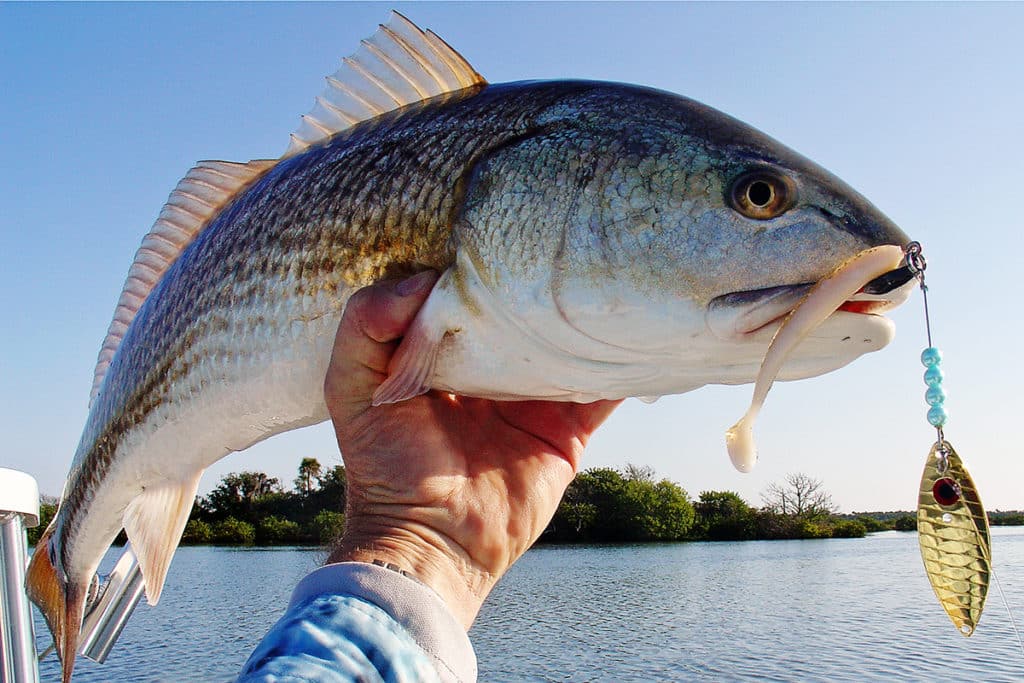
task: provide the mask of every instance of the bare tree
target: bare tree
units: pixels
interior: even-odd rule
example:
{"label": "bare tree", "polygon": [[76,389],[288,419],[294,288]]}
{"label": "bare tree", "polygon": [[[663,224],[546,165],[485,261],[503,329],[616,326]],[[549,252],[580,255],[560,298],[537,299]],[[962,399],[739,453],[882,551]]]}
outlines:
{"label": "bare tree", "polygon": [[824,490],[822,481],[800,473],[792,473],[786,476],[784,483],[771,483],[762,495],[765,509],[777,514],[808,518],[823,517],[837,512],[838,508],[834,503],[829,493]]}
{"label": "bare tree", "polygon": [[251,512],[256,502],[261,498],[281,491],[280,483],[277,478],[270,477],[262,472],[245,471],[240,473],[231,473],[224,476],[219,484],[206,497],[207,504],[211,510],[223,515],[243,516]]}
{"label": "bare tree", "polygon": [[[241,497],[248,502],[252,503],[259,499],[272,493],[280,491],[280,483],[277,478],[271,477],[262,472],[255,472],[245,471],[237,475],[239,481]],[[226,476],[224,481],[229,480]]]}
{"label": "bare tree", "polygon": [[637,465],[629,462],[624,469],[623,476],[627,481],[633,481],[647,483],[654,483],[655,470],[649,465]]}

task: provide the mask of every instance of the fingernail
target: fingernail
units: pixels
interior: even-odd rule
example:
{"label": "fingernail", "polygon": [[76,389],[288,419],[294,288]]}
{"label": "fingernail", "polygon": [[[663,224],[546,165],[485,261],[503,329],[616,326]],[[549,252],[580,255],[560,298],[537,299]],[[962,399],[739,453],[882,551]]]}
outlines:
{"label": "fingernail", "polygon": [[406,297],[420,292],[432,285],[437,275],[434,271],[428,270],[419,273],[412,277],[398,283],[395,290],[399,296]]}

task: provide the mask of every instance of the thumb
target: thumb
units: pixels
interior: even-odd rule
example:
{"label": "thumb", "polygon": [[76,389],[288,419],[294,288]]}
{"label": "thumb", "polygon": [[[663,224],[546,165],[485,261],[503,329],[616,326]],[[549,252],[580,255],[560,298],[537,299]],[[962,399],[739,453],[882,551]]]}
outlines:
{"label": "thumb", "polygon": [[389,360],[439,277],[435,271],[425,271],[403,281],[386,281],[369,286],[358,291],[349,298],[337,332],[324,385],[325,399],[332,418],[336,420],[345,412],[360,412],[369,407],[374,390],[386,379]]}

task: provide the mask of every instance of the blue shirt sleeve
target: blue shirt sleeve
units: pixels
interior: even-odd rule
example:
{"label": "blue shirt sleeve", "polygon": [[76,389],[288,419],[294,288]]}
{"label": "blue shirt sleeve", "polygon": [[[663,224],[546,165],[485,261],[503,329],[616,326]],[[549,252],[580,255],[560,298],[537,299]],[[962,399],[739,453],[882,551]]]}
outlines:
{"label": "blue shirt sleeve", "polygon": [[476,659],[465,631],[434,592],[421,583],[383,567],[360,563],[341,563],[320,568],[300,582],[284,615],[270,630],[244,665],[238,683],[289,683],[303,681],[334,683],[365,681],[392,683],[471,683],[476,680]]}

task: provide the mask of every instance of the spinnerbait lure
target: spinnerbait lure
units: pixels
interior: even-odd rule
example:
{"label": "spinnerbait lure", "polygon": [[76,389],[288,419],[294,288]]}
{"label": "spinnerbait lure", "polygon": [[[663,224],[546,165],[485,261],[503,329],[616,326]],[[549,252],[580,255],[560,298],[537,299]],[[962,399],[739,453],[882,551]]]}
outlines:
{"label": "spinnerbait lure", "polygon": [[960,632],[967,637],[973,633],[982,614],[992,573],[988,519],[973,481],[953,446],[946,440],[943,429],[948,418],[944,404],[946,397],[943,387],[944,374],[941,368],[942,354],[932,343],[925,277],[926,264],[919,242],[912,242],[906,246],[907,266],[920,283],[924,304],[928,346],[921,354],[921,361],[925,368],[924,379],[926,386],[925,399],[929,406],[926,419],[937,431],[937,438],[928,455],[920,485],[917,516],[920,549],[927,575],[938,600]]}

